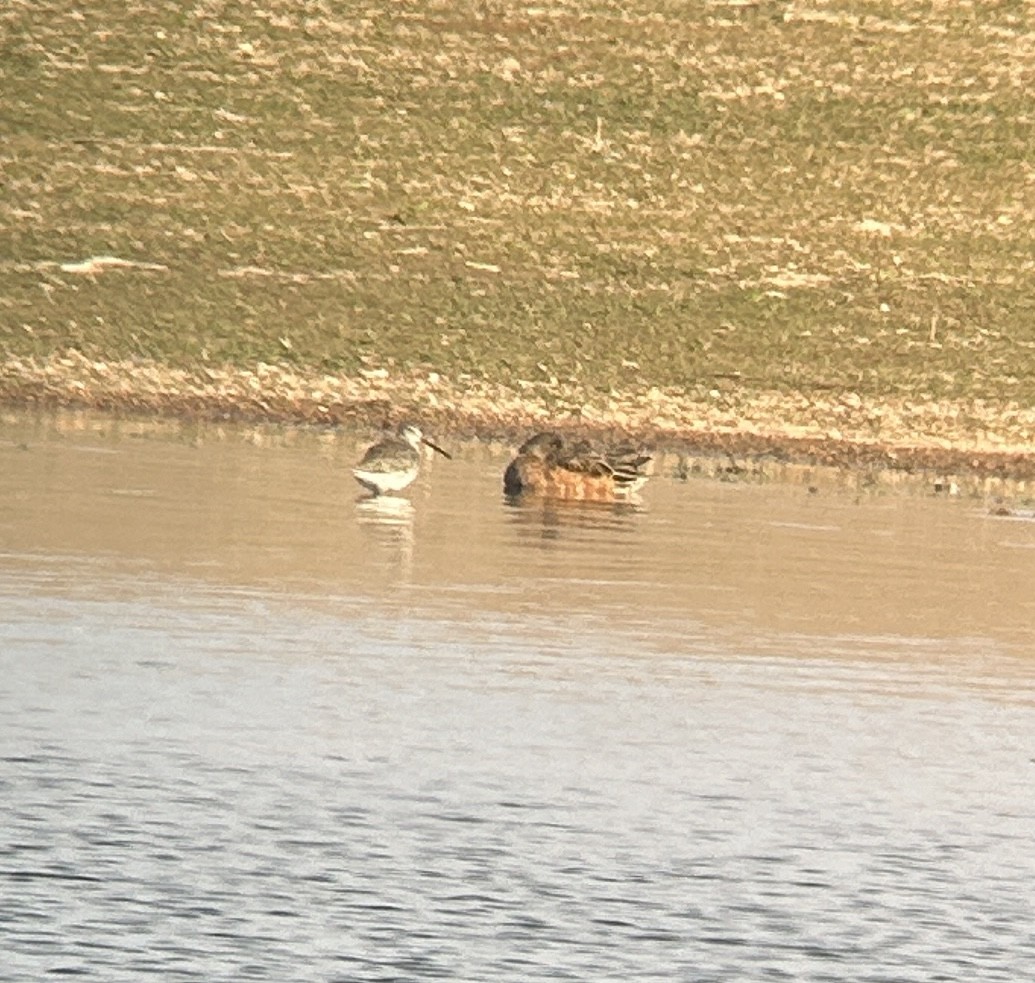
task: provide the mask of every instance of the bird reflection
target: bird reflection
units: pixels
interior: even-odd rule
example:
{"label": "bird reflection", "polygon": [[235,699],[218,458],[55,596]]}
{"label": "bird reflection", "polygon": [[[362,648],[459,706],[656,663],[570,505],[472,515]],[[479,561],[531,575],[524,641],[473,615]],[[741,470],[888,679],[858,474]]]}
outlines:
{"label": "bird reflection", "polygon": [[355,504],[356,517],[361,528],[368,533],[373,546],[370,554],[363,558],[363,562],[386,566],[394,571],[396,577],[407,582],[412,571],[415,508],[409,500],[400,496],[388,495],[362,496]]}
{"label": "bird reflection", "polygon": [[379,495],[377,496],[361,496],[356,503],[356,514],[361,523],[390,527],[412,527],[415,511],[413,504],[409,499],[392,495]]}
{"label": "bird reflection", "polygon": [[635,517],[647,510],[636,495],[617,502],[600,502],[557,499],[529,498],[525,496],[504,496],[504,503],[514,526],[534,536],[531,542],[560,540],[566,536],[576,539],[609,538],[626,534],[636,528]]}

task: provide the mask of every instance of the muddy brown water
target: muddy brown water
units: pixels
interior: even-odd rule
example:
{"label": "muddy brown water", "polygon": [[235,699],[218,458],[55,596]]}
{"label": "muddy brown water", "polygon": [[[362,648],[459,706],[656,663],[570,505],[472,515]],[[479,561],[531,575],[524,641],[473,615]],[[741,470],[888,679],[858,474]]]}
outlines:
{"label": "muddy brown water", "polygon": [[430,459],[404,501],[364,501],[347,470],[364,443],[361,435],[141,424],[85,415],[58,419],[7,413],[0,423],[0,941],[7,980],[36,980],[58,972],[102,979],[560,979],[1017,980],[1034,976],[1035,660],[1035,522],[991,516],[986,500],[775,482],[678,481],[664,465],[632,506],[507,504],[499,491],[507,447],[452,445],[456,460]]}

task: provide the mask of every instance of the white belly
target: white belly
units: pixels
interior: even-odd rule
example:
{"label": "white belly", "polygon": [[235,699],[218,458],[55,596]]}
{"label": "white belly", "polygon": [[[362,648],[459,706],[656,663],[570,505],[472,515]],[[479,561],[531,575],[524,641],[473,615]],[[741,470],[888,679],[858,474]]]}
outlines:
{"label": "white belly", "polygon": [[419,469],[415,467],[404,471],[392,471],[386,472],[366,471],[358,468],[353,470],[354,476],[359,483],[375,494],[400,491],[413,482],[417,475]]}

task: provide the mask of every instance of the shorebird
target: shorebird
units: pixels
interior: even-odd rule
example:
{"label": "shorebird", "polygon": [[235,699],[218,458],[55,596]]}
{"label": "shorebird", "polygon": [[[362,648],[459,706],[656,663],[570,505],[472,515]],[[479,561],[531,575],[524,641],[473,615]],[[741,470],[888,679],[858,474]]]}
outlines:
{"label": "shorebird", "polygon": [[594,501],[614,501],[631,495],[646,482],[648,475],[645,469],[652,457],[628,444],[600,451],[586,441],[567,443],[559,433],[548,431],[536,434],[523,443],[504,473],[504,492],[512,496],[527,494],[548,497]]}
{"label": "shorebird", "polygon": [[396,435],[388,437],[368,448],[359,462],[353,469],[353,474],[357,481],[375,496],[402,490],[414,481],[418,473],[421,461],[420,447],[422,443],[451,460],[451,455],[428,438],[424,436],[420,428],[412,424],[404,423],[399,426]]}

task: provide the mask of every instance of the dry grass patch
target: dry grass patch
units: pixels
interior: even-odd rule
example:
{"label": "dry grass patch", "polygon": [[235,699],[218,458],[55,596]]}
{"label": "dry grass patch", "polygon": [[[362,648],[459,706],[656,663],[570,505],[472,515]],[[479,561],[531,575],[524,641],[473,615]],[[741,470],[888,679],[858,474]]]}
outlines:
{"label": "dry grass patch", "polygon": [[[0,266],[0,341],[8,355],[44,361],[71,347],[93,362],[144,359],[197,373],[281,362],[302,373],[355,377],[370,369],[462,380],[523,398],[526,384],[551,386],[556,405],[576,391],[583,406],[655,388],[700,403],[714,390],[804,397],[811,405],[852,392],[870,404],[1031,406],[1035,401],[1035,336],[1032,293],[1035,215],[1035,40],[1024,5],[881,2],[690,3],[644,2],[341,5],[297,2],[157,4],[36,0],[0,10],[0,81],[4,87]],[[132,266],[89,262],[107,255]]]}

